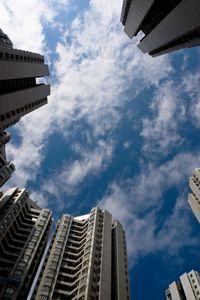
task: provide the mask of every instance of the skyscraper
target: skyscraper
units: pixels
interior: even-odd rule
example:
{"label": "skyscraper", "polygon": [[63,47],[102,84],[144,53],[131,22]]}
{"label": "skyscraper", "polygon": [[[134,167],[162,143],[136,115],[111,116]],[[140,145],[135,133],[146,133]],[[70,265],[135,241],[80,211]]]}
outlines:
{"label": "skyscraper", "polygon": [[181,278],[176,282],[175,281],[171,283],[165,293],[166,299],[167,300],[199,300],[200,298],[200,274],[196,271],[193,270],[188,273],[185,273],[179,277]]}
{"label": "skyscraper", "polygon": [[48,299],[99,300],[126,300],[130,299],[128,272],[127,269],[127,260],[125,234],[121,224],[117,221],[112,222],[112,217],[108,211],[97,208],[93,208],[89,214],[77,217],[73,217],[70,215],[64,215],[58,223],[52,242],[32,299]]}
{"label": "skyscraper", "polygon": [[140,41],[138,47],[144,53],[148,53],[153,56],[157,56],[163,54],[187,47],[193,47],[200,44],[200,0],[169,0],[165,1],[155,0],[124,0],[121,15],[121,21],[124,26],[125,33],[131,38],[137,35],[141,30],[145,36]]}
{"label": "skyscraper", "polygon": [[36,82],[36,78],[45,76],[49,74],[48,70],[48,66],[44,64],[44,57],[39,54],[21,50],[15,49],[12,47],[12,43],[6,34],[0,31],[0,131],[16,123],[24,115],[38,108],[47,103],[47,97],[50,93],[50,86],[48,85]]}
{"label": "skyscraper", "polygon": [[10,137],[4,130],[8,127],[16,123],[24,115],[42,106],[47,103],[47,97],[50,93],[50,86],[42,83],[37,83],[36,78],[45,76],[49,74],[48,66],[44,64],[44,57],[39,54],[21,50],[15,49],[14,50],[12,42],[6,34],[0,29],[0,187],[8,180],[15,169],[13,164],[6,160],[5,144],[9,141]]}
{"label": "skyscraper", "polygon": [[47,209],[42,209],[34,202],[30,199],[27,190],[23,189],[13,188],[5,192],[0,194],[0,299],[19,300],[27,299],[26,298],[46,246],[51,224],[51,212]]}
{"label": "skyscraper", "polygon": [[189,193],[188,196],[188,201],[190,205],[192,210],[198,221],[200,224],[200,168],[199,170],[198,168],[194,170],[193,174],[189,179],[189,185],[192,191],[192,193]]}
{"label": "skyscraper", "polygon": [[5,147],[6,143],[10,140],[10,135],[7,133],[3,131],[0,131],[0,187],[8,180],[13,172],[14,172],[15,168],[14,164],[8,161],[7,162],[6,155]]}

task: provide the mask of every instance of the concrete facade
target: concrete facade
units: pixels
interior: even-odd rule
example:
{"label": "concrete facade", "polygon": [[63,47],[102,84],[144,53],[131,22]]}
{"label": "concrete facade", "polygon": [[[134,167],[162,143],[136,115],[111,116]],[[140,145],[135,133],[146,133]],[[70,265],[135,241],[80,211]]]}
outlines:
{"label": "concrete facade", "polygon": [[44,57],[39,54],[21,50],[14,49],[11,41],[7,35],[0,29],[0,187],[8,180],[15,169],[13,164],[6,160],[5,147],[6,142],[4,138],[6,134],[5,129],[13,125],[20,120],[21,117],[39,108],[47,103],[47,97],[50,93],[50,85],[46,84],[37,84],[37,78],[40,78],[49,75],[48,66],[44,62]]}
{"label": "concrete facade", "polygon": [[11,300],[23,300],[27,299],[27,296],[46,246],[50,230],[51,222],[51,212],[47,209],[42,209],[34,202],[30,199],[26,189],[13,188],[0,195],[0,299]]}
{"label": "concrete facade", "polygon": [[166,300],[199,300],[200,298],[200,274],[196,271],[193,270],[188,273],[184,273],[184,274],[180,276],[179,280],[176,282],[175,281],[169,285],[169,288],[165,291]]}
{"label": "concrete facade", "polygon": [[42,77],[49,75],[48,66],[44,64],[44,57],[39,54],[16,49],[4,47],[4,44],[0,43],[0,130],[3,130],[19,121],[22,116],[34,110],[47,103],[47,97],[50,93],[50,86],[45,84],[37,84],[36,79]]}
{"label": "concrete facade", "polygon": [[6,157],[6,153],[5,148],[6,144],[10,139],[10,135],[7,133],[3,131],[0,131],[0,187],[7,181],[15,170],[15,168],[14,164],[8,161],[7,161]]}
{"label": "concrete facade", "polygon": [[190,205],[192,210],[198,221],[200,224],[200,169],[198,168],[194,170],[193,174],[189,179],[189,185],[191,189],[192,193],[189,193],[188,196],[188,201]]}
{"label": "concrete facade", "polygon": [[[127,263],[125,236],[122,226],[118,221],[112,222],[112,217],[109,212],[96,207],[91,210],[90,214],[78,217],[73,217],[69,215],[64,215],[58,223],[55,234],[52,240],[50,248],[37,284],[32,299],[41,299],[45,300],[56,299],[91,300],[129,300],[130,296]],[[116,288],[115,293],[112,288]]]}
{"label": "concrete facade", "polygon": [[163,54],[188,47],[192,47],[200,45],[200,21],[199,17],[200,13],[200,2],[197,0],[177,0],[164,2],[157,0],[124,0],[121,16],[121,21],[124,26],[124,30],[129,37],[131,38],[136,35],[140,31],[144,32],[144,36],[141,40],[138,46],[143,53],[148,53],[153,56],[157,56]]}

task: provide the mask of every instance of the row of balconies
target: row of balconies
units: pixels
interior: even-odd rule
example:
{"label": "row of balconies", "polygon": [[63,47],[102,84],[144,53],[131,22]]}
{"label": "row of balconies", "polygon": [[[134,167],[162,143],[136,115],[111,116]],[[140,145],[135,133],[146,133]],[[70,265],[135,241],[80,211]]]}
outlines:
{"label": "row of balconies", "polygon": [[7,60],[21,62],[38,63],[44,63],[44,58],[40,55],[29,52],[28,52],[17,50],[17,54],[16,51],[16,49],[6,49],[7,52],[0,52],[0,60]]}
{"label": "row of balconies", "polygon": [[28,228],[30,228],[30,224],[26,223],[25,224],[26,220],[26,219],[23,212],[23,209],[20,211],[17,210],[17,213],[13,208],[10,213],[8,215],[4,220],[3,223],[6,227],[4,231],[5,234],[5,230],[8,230],[9,228],[9,224],[13,224],[13,218],[20,221],[20,224],[16,223],[18,226],[17,226],[20,232],[20,229],[22,226],[25,231]]}

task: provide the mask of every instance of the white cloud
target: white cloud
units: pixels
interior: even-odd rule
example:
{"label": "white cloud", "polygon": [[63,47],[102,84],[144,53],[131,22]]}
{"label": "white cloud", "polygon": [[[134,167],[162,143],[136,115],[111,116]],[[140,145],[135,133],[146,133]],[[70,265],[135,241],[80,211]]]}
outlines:
{"label": "white cloud", "polygon": [[62,169],[52,174],[51,178],[43,181],[41,188],[41,192],[46,195],[54,196],[58,204],[62,206],[66,204],[65,201],[69,202],[68,197],[77,194],[79,185],[87,178],[92,175],[92,176],[96,175],[97,176],[101,174],[105,170],[112,159],[113,143],[108,144],[101,140],[99,140],[96,147],[92,150],[83,148],[84,147],[79,146],[79,150],[81,154],[79,159],[75,160],[70,164],[66,163]]}
{"label": "white cloud", "polygon": [[156,89],[156,92],[154,96],[153,101],[150,105],[153,115],[152,119],[146,117],[143,121],[143,127],[141,135],[144,139],[144,151],[151,152],[156,152],[156,154],[160,153],[161,155],[166,154],[174,148],[174,146],[178,146],[182,143],[182,139],[178,131],[180,124],[184,119],[185,115],[185,109],[183,99],[181,99],[180,91],[179,87],[175,86],[171,81],[167,81]]}
{"label": "white cloud", "polygon": [[48,209],[48,199],[44,197],[44,195],[40,193],[36,192],[31,192],[30,195],[31,200],[35,201],[40,207],[47,207]]}
{"label": "white cloud", "polygon": [[17,48],[27,50],[34,52],[43,52],[45,47],[45,36],[43,30],[43,26],[48,23],[52,23],[55,15],[52,5],[51,1],[48,2],[44,0],[27,1],[25,0],[2,0],[0,4],[0,12],[1,26],[3,30],[10,37],[14,44],[14,47]]}
{"label": "white cloud", "polygon": [[194,125],[195,127],[199,128],[200,126],[200,93],[199,88],[200,80],[200,76],[199,69],[198,71],[191,73],[186,73],[185,77],[183,79],[182,84],[182,88],[185,92],[186,94],[186,91],[189,99],[190,99],[190,103],[188,105],[188,116]]}
{"label": "white cloud", "polygon": [[[197,239],[192,237],[192,227],[190,223],[190,217],[193,217],[187,203],[187,195],[185,191],[189,177],[196,166],[200,164],[200,154],[195,155],[190,153],[183,153],[178,155],[170,161],[158,167],[150,164],[136,177],[112,183],[107,193],[98,203],[99,206],[106,209],[112,213],[115,218],[120,220],[125,227],[127,236],[129,255],[133,264],[142,256],[159,251],[164,251],[166,257],[177,254],[179,250],[190,245],[197,243]],[[170,188],[176,188],[180,196],[176,199],[170,199],[170,207],[172,207],[171,213],[167,216],[163,215],[164,206],[168,204],[164,202],[164,196],[165,192],[170,190]]]}
{"label": "white cloud", "polygon": [[[24,185],[30,180],[35,180],[42,161],[45,156],[45,149],[49,134],[55,129],[61,131],[67,140],[71,134],[73,123],[80,122],[84,119],[90,128],[93,146],[95,144],[94,139],[100,139],[113,132],[117,127],[121,116],[119,108],[123,106],[127,98],[126,93],[131,86],[133,99],[146,85],[157,85],[162,78],[166,78],[172,70],[168,57],[164,56],[154,60],[150,57],[144,55],[137,49],[135,40],[129,41],[124,33],[123,28],[119,21],[121,3],[113,0],[109,2],[105,1],[93,0],[85,11],[80,13],[73,21],[72,26],[67,28],[56,48],[58,60],[53,62],[53,74],[56,80],[52,87],[52,93],[47,106],[23,118],[16,127],[19,134],[22,138],[22,143],[16,147],[12,144],[8,145],[8,157],[11,157],[16,165],[17,171],[12,180],[12,184]],[[39,0],[31,4],[26,1],[11,1],[1,2],[2,19],[2,27],[12,38],[15,46],[30,49],[36,52],[51,46],[45,44],[45,26],[60,26],[54,20],[59,20],[59,1],[51,1]],[[30,42],[26,37],[33,37]],[[20,31],[19,27],[25,29]],[[28,11],[32,13],[30,17]],[[47,52],[51,52],[50,47]]]}

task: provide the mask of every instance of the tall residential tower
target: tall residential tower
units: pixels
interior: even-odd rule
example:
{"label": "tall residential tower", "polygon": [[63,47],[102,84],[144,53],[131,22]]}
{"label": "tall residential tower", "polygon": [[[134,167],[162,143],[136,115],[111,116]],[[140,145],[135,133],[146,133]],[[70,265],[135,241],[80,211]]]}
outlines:
{"label": "tall residential tower", "polygon": [[121,15],[121,21],[124,26],[125,33],[131,38],[136,35],[141,31],[143,32],[143,36],[138,46],[143,53],[148,53],[153,56],[157,56],[163,54],[187,47],[192,47],[200,45],[200,0],[169,0],[165,1],[157,0],[124,0]]}
{"label": "tall residential tower", "polygon": [[44,57],[39,54],[21,50],[14,49],[11,42],[7,36],[3,38],[2,35],[2,31],[0,31],[0,131],[16,123],[24,115],[38,108],[47,103],[47,97],[50,93],[50,86],[48,85],[36,82],[36,78],[42,77],[49,75],[48,66],[44,64]]}
{"label": "tall residential tower", "polygon": [[169,300],[199,300],[200,298],[200,274],[196,271],[193,270],[188,273],[183,273],[185,274],[181,275],[179,280],[175,282],[175,281],[171,283],[165,293],[166,298],[164,299]]}
{"label": "tall residential tower", "polygon": [[14,165],[6,160],[5,149],[5,144],[9,141],[8,136],[4,130],[17,122],[18,122],[21,117],[33,111],[47,103],[47,97],[50,93],[50,86],[42,83],[37,83],[37,78],[43,77],[49,75],[48,66],[44,62],[44,57],[39,54],[21,50],[14,49],[11,41],[7,35],[0,29],[0,187],[9,178],[14,170]]}
{"label": "tall residential tower", "polygon": [[190,205],[192,210],[198,221],[200,224],[200,169],[198,168],[194,170],[193,174],[189,179],[189,185],[191,189],[192,193],[189,193],[188,196],[188,201]]}
{"label": "tall residential tower", "polygon": [[110,213],[99,208],[92,208],[90,214],[78,217],[73,217],[70,215],[64,215],[58,223],[46,260],[32,299],[39,299],[48,300],[52,299],[95,300],[126,300],[130,299],[129,282],[128,276],[126,247],[125,234],[122,225],[117,221],[113,222]]}
{"label": "tall residential tower", "polygon": [[34,202],[30,199],[27,190],[23,189],[13,188],[5,192],[0,194],[0,299],[9,300],[24,300],[26,299],[40,262],[46,246],[50,230],[51,222],[51,212],[47,209],[42,209]]}
{"label": "tall residential tower", "polygon": [[5,146],[8,141],[10,140],[10,136],[7,132],[3,131],[0,131],[0,187],[9,179],[13,172],[14,172],[15,168],[14,164],[8,161],[7,162],[6,155]]}

